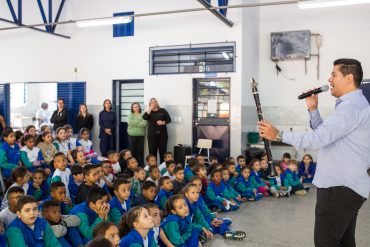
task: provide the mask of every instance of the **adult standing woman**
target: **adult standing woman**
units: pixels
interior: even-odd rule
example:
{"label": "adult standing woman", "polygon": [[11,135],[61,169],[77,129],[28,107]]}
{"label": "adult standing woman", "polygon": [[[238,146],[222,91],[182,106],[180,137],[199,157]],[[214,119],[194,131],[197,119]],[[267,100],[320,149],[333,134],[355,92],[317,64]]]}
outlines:
{"label": "adult standing woman", "polygon": [[166,151],[168,138],[167,129],[166,125],[170,123],[171,119],[168,113],[164,108],[160,108],[159,104],[155,98],[151,98],[149,102],[149,107],[147,111],[143,115],[143,119],[148,121],[148,139],[149,153],[157,156],[157,152],[159,151],[160,158],[160,162],[163,163],[163,156]]}
{"label": "adult standing woman", "polygon": [[131,151],[133,156],[137,159],[139,166],[144,167],[144,144],[145,130],[147,123],[143,118],[142,115],[142,110],[140,104],[137,102],[135,102],[131,104],[131,112],[128,116],[128,130],[127,128],[129,143],[129,148]]}
{"label": "adult standing woman", "polygon": [[100,130],[99,134],[100,142],[100,149],[102,156],[106,157],[109,150],[114,150],[115,148],[116,122],[116,116],[114,112],[112,112],[112,105],[111,100],[107,99],[106,99],[103,104],[104,109],[100,112],[99,117],[99,122]]}
{"label": "adult standing woman", "polygon": [[94,124],[94,119],[92,115],[88,112],[87,105],[83,103],[84,104],[80,104],[79,111],[78,116],[77,114],[76,122],[77,132],[79,133],[82,128],[87,128],[90,132],[90,134]]}
{"label": "adult standing woman", "polygon": [[63,127],[67,124],[68,120],[68,111],[65,107],[64,109],[64,99],[60,98],[57,102],[57,107],[58,109],[54,111],[50,120],[50,122],[54,124],[53,129],[55,132],[59,127]]}

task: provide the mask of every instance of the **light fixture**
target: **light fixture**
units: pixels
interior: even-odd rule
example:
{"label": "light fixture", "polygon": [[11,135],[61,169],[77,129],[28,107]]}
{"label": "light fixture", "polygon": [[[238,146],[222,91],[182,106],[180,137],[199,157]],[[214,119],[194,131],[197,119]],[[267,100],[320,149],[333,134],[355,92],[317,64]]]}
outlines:
{"label": "light fixture", "polygon": [[122,24],[130,23],[132,21],[132,17],[130,16],[116,16],[118,17],[105,18],[95,19],[76,21],[75,24],[79,27],[86,27],[101,26],[105,25]]}
{"label": "light fixture", "polygon": [[223,52],[221,53],[223,57],[227,60],[230,60],[230,57],[227,52]]}
{"label": "light fixture", "polygon": [[365,4],[370,3],[370,0],[301,0],[299,1],[298,2],[298,7],[301,9],[320,8],[329,7],[343,6],[350,5]]}

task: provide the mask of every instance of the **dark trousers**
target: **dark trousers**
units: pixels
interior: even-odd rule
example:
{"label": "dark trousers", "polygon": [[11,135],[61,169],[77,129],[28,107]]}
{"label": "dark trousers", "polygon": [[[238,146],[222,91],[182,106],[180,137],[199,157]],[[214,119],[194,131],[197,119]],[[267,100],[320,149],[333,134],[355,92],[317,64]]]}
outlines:
{"label": "dark trousers", "polygon": [[352,247],[356,246],[355,239],[355,235],[356,223],[358,212],[366,199],[361,196],[349,188],[344,186],[336,186],[338,187],[322,188],[317,188],[317,199],[315,211],[315,217],[314,240],[316,247]]}
{"label": "dark trousers", "polygon": [[148,141],[149,153],[155,155],[157,158],[157,153],[159,150],[160,159],[160,163],[162,163],[164,158],[164,153],[166,152],[167,144],[168,137],[167,132],[163,132],[157,131],[156,132],[150,133],[148,133]]}
{"label": "dark trousers", "polygon": [[100,138],[100,148],[101,154],[103,157],[107,157],[107,152],[110,150],[115,150],[115,133],[111,134],[113,135],[103,134]]}
{"label": "dark trousers", "polygon": [[135,157],[140,167],[144,167],[145,166],[144,161],[144,136],[132,136],[128,135],[129,144],[129,148],[132,153],[132,156]]}

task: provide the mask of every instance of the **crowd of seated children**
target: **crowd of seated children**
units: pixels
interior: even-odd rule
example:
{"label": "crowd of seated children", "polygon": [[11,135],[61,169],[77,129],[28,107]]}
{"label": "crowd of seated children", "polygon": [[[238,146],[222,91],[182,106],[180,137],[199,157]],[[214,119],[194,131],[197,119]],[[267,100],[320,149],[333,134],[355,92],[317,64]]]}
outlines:
{"label": "crowd of seated children", "polygon": [[256,159],[247,164],[245,156],[228,157],[223,164],[218,163],[217,157],[210,157],[208,167],[200,154],[187,160],[187,164],[175,164],[171,151],[166,153],[162,164],[158,164],[155,155],[147,155],[146,165],[138,163],[129,150],[118,152],[112,150],[108,152],[107,157],[97,157],[89,137],[89,131],[82,129],[79,138],[73,138],[71,126],[58,128],[54,140],[50,129],[45,128],[37,137],[35,128],[30,126],[20,140],[16,140],[14,131],[10,128],[4,128],[0,146],[0,166],[4,177],[8,184],[1,206],[0,219],[0,243],[7,243],[9,247],[22,246],[92,246],[106,241],[107,246],[171,246],[196,246],[217,234],[229,239],[241,240],[245,238],[245,232],[231,230],[231,220],[217,216],[217,212],[238,210],[244,201],[257,201],[265,196],[283,197],[291,194],[304,195],[308,194],[303,184],[311,181],[314,176],[315,164],[309,154],[305,155],[299,166],[295,160],[291,160],[289,154],[284,154],[284,161],[278,166],[274,166],[278,176],[271,178],[266,156]]}

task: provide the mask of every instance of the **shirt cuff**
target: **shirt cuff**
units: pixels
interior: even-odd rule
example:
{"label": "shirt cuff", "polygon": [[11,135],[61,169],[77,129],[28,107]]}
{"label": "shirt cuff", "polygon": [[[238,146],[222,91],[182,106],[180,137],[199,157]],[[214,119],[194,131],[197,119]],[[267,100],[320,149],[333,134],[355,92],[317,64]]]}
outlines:
{"label": "shirt cuff", "polygon": [[311,111],[308,110],[310,118],[310,119],[314,119],[321,116],[320,115],[320,114],[318,109],[315,109],[315,110],[311,112]]}

